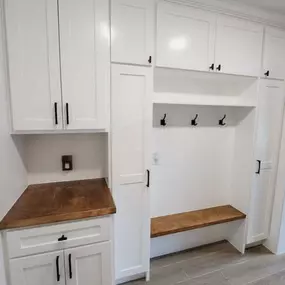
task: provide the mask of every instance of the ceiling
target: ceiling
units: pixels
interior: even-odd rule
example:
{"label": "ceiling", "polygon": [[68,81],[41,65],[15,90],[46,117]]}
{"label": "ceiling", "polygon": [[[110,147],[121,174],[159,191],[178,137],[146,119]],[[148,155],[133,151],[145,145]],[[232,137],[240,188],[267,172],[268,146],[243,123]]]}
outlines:
{"label": "ceiling", "polygon": [[255,6],[262,8],[268,9],[279,13],[285,14],[285,0],[235,0],[238,2],[243,2],[243,3]]}

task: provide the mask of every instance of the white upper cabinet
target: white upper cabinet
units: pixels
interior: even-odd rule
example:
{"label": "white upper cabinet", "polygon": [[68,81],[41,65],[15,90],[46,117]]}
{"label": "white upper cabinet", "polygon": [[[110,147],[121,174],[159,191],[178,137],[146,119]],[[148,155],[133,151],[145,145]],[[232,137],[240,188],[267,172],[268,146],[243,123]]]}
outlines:
{"label": "white upper cabinet", "polygon": [[154,4],[153,0],[111,0],[111,33],[112,43],[111,58],[112,62],[132,64],[143,65],[151,65],[153,56],[153,34],[154,24],[153,26],[154,18]]}
{"label": "white upper cabinet", "polygon": [[285,79],[285,31],[269,27],[268,26],[265,30],[264,52],[263,63],[262,76],[266,75],[265,76],[269,78],[280,79]]}
{"label": "white upper cabinet", "polygon": [[180,5],[162,2],[158,4],[157,27],[157,54],[156,65],[162,67],[167,67],[183,69],[188,69],[204,71],[209,71],[214,61],[215,29],[216,15],[205,11]]}
{"label": "white upper cabinet", "polygon": [[6,13],[7,43],[8,48],[12,115],[14,131],[28,132],[32,131],[39,132],[68,129],[73,130],[106,130],[108,126],[108,106],[110,94],[110,41],[109,8],[108,1],[99,0],[5,0]]}
{"label": "white upper cabinet", "polygon": [[216,54],[215,58],[216,66],[216,70],[226,73],[239,75],[254,76],[259,76],[261,67],[263,34],[263,26],[244,20],[232,17],[224,16],[218,16],[217,26],[216,47]]}
{"label": "white upper cabinet", "polygon": [[108,10],[109,8],[108,1],[102,0],[59,0],[59,7],[60,42],[61,58],[62,84],[62,92],[64,108],[64,124],[67,129],[75,129],[79,130],[90,129],[104,129],[106,113],[105,101],[109,91],[109,33]]}
{"label": "white upper cabinet", "polygon": [[[62,129],[61,108],[60,65],[59,58],[57,0],[5,0],[7,40],[11,101],[13,125],[13,129],[17,131],[30,130],[36,131],[41,130]],[[56,120],[56,110],[58,115]]]}

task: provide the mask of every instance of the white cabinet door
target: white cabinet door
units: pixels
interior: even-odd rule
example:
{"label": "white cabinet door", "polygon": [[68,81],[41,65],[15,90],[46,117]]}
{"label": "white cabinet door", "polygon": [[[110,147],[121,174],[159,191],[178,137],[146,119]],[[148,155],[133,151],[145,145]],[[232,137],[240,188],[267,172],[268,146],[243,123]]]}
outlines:
{"label": "white cabinet door", "polygon": [[111,242],[105,242],[107,243],[102,243],[70,249],[64,251],[65,259],[65,263],[66,285],[112,285],[112,278],[113,274],[112,270],[111,253]]}
{"label": "white cabinet door", "polygon": [[160,2],[158,5],[157,28],[157,57],[156,64],[157,66],[183,69],[189,69],[205,71],[209,71],[211,66],[214,62],[215,29],[216,19],[216,15],[205,11],[180,5]]}
{"label": "white cabinet door", "polygon": [[109,77],[109,55],[110,51],[109,46],[109,12],[108,1],[104,0],[59,0],[59,7],[60,44],[61,58],[62,86],[64,121],[66,129],[88,130],[97,129],[102,129],[106,128],[107,110],[106,102],[109,95],[110,82]]}
{"label": "white cabinet door", "polygon": [[248,243],[255,242],[267,238],[269,230],[272,211],[272,207],[275,189],[275,184],[278,165],[278,161],[282,128],[284,108],[284,89],[283,82],[279,82],[267,80],[262,80],[260,84],[258,111],[258,118],[256,136],[256,148],[255,155],[257,162],[257,172],[261,172],[259,174],[255,174],[253,191],[251,201],[251,208],[249,220],[249,228]]}
{"label": "white cabinet door", "polygon": [[[62,129],[61,108],[60,66],[59,61],[58,20],[57,0],[5,0],[7,39],[9,71],[13,126],[14,131],[30,131]],[[55,115],[55,108],[57,108],[57,121]]]}
{"label": "white cabinet door", "polygon": [[142,273],[149,272],[150,247],[149,249],[150,237],[149,194],[149,188],[147,188],[147,181],[148,179],[147,170],[150,166],[150,151],[149,142],[151,126],[152,108],[151,96],[152,80],[152,70],[146,67],[112,65],[112,161],[113,191],[117,207],[117,213],[115,217],[115,256],[116,278],[118,279]]}
{"label": "white cabinet door", "polygon": [[151,65],[153,54],[153,50],[154,8],[154,2],[151,0],[111,0],[111,22],[112,26],[111,30],[112,38],[112,45],[111,56],[112,62],[136,64],[141,65]]}
{"label": "white cabinet door", "polygon": [[264,52],[263,63],[263,70],[262,76],[264,76],[266,72],[269,72],[268,78],[281,79],[285,79],[285,31],[269,27],[268,26],[265,30]]}
{"label": "white cabinet door", "polygon": [[63,255],[63,251],[59,251],[57,252],[47,253],[39,255],[30,256],[11,260],[10,265],[11,285],[65,285],[64,262]]}
{"label": "white cabinet door", "polygon": [[216,52],[215,61],[217,67],[221,66],[220,70],[224,73],[251,76],[259,76],[261,67],[263,34],[263,28],[261,25],[240,19],[221,15],[218,18],[217,25]]}

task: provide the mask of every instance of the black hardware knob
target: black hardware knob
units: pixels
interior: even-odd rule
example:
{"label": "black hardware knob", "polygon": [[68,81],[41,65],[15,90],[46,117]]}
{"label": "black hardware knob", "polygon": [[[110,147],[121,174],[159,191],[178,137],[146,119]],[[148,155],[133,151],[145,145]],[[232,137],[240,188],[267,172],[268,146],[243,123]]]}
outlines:
{"label": "black hardware knob", "polygon": [[59,239],[58,237],[58,241],[66,241],[67,240],[67,236],[66,238],[63,234]]}
{"label": "black hardware knob", "polygon": [[209,68],[210,70],[214,70],[214,62]]}
{"label": "black hardware knob", "polygon": [[219,67],[216,68],[216,70],[221,71],[221,64],[217,66]]}
{"label": "black hardware knob", "polygon": [[268,70],[264,75],[268,77],[270,75],[270,71]]}
{"label": "black hardware knob", "polygon": [[152,62],[152,56],[149,56],[148,62],[151,64]]}

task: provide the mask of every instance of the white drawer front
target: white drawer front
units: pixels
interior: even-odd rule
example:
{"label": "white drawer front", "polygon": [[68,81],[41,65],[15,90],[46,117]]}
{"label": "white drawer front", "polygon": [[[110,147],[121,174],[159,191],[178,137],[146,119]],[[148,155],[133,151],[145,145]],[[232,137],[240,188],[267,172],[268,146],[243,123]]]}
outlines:
{"label": "white drawer front", "polygon": [[[43,226],[39,227],[13,231],[8,231],[6,236],[8,248],[9,257],[12,258],[44,252],[65,249],[70,247],[74,247],[108,240],[110,239],[111,217],[106,217],[104,218],[98,218],[89,220],[52,225],[53,226]],[[68,239],[65,241],[57,241],[63,235]]]}

